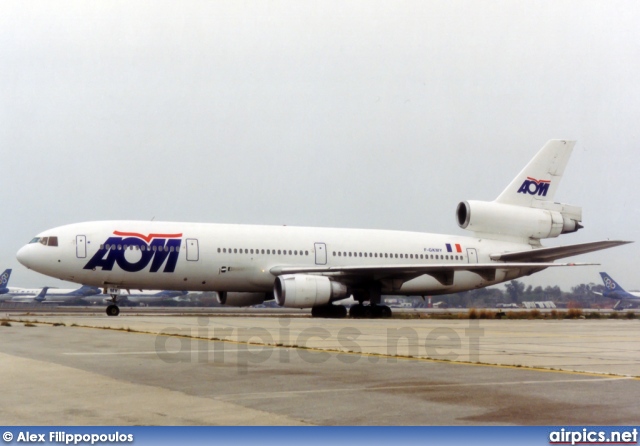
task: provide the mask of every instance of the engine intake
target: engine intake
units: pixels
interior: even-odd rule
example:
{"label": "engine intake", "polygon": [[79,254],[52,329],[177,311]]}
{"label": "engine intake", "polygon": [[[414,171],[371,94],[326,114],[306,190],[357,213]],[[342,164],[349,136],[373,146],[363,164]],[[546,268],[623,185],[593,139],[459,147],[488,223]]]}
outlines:
{"label": "engine intake", "polygon": [[535,202],[533,207],[527,207],[494,202],[474,201],[465,201],[458,204],[456,213],[457,223],[461,228],[471,230],[477,233],[501,235],[522,238],[540,239],[557,237],[562,234],[575,232],[581,228],[582,211],[579,207],[549,202]]}
{"label": "engine intake", "polygon": [[274,286],[274,295],[277,303],[281,306],[291,308],[307,308],[327,304],[334,300],[344,298],[348,296],[348,292],[347,288],[344,284],[330,280],[328,277],[322,276],[298,274],[284,275],[277,277]]}

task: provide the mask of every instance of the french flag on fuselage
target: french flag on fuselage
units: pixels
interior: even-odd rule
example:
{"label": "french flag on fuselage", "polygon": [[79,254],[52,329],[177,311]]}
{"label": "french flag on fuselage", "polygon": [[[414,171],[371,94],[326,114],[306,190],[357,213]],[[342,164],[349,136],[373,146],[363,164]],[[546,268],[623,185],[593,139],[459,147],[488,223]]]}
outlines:
{"label": "french flag on fuselage", "polygon": [[452,253],[450,252],[454,252],[452,247],[455,247],[455,252],[460,253],[462,253],[462,249],[460,244],[456,244],[452,246],[453,245],[448,243],[446,244],[447,252]]}

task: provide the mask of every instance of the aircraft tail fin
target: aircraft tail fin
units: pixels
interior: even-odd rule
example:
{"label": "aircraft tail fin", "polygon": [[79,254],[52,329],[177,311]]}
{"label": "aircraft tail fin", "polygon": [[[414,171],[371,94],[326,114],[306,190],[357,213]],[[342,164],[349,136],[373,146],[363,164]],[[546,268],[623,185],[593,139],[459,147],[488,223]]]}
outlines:
{"label": "aircraft tail fin", "polygon": [[42,302],[46,300],[46,294],[48,290],[51,287],[43,287],[39,294],[38,295],[34,297],[34,301],[38,302]]}
{"label": "aircraft tail fin", "polygon": [[535,201],[553,201],[554,197],[576,141],[560,140],[549,140],[536,155],[512,181],[509,185],[498,197],[495,201],[499,203],[529,207],[534,207]]}
{"label": "aircraft tail fin", "polygon": [[7,268],[0,276],[0,294],[4,294],[9,290],[7,289],[12,270],[13,269]]}
{"label": "aircraft tail fin", "polygon": [[600,272],[601,277],[603,281],[605,288],[605,296],[610,293],[616,292],[622,294],[628,293],[611,277],[605,272]]}

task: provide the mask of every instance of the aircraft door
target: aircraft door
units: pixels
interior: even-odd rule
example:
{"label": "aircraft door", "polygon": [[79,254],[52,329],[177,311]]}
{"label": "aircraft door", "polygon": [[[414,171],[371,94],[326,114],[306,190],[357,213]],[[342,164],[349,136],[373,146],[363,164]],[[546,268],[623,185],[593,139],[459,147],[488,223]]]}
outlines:
{"label": "aircraft door", "polygon": [[84,235],[77,235],[76,238],[76,254],[77,258],[86,258],[86,236]]}
{"label": "aircraft door", "polygon": [[197,239],[186,239],[186,257],[187,261],[199,261],[199,245]]}
{"label": "aircraft door", "polygon": [[325,243],[316,243],[314,244],[315,252],[315,261],[316,265],[326,265],[327,263],[327,258],[326,247]]}
{"label": "aircraft door", "polygon": [[478,261],[477,250],[474,248],[467,248],[468,262],[469,263],[478,263]]}

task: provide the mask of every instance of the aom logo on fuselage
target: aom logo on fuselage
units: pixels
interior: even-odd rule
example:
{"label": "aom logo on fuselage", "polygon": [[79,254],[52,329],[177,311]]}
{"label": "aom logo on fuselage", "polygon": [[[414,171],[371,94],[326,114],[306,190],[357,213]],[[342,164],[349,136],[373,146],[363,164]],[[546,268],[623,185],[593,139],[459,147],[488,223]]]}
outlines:
{"label": "aom logo on fuselage", "polygon": [[129,272],[138,272],[143,270],[151,264],[149,271],[155,273],[164,265],[162,272],[170,273],[174,272],[179,255],[182,234],[153,234],[145,235],[138,233],[114,231],[114,236],[108,238],[96,253],[84,267],[84,269],[95,269],[100,268],[104,271],[111,271],[116,263],[123,270]]}
{"label": "aom logo on fuselage", "polygon": [[517,193],[523,193],[533,195],[543,196],[543,197],[547,195],[548,190],[550,186],[550,180],[539,180],[529,177],[528,176],[519,189]]}

